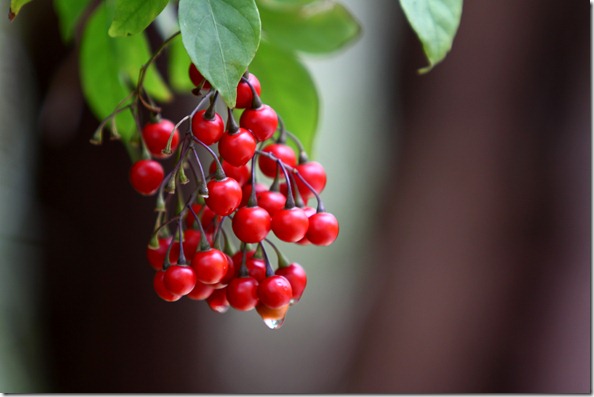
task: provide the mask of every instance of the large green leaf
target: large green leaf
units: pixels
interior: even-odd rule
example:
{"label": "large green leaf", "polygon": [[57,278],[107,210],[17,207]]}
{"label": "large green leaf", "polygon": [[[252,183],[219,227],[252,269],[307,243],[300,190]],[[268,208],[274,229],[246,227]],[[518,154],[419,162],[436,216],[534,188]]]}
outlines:
{"label": "large green leaf", "polygon": [[115,9],[113,21],[108,32],[110,36],[115,37],[134,35],[144,31],[166,6],[170,0],[115,0]]}
{"label": "large green leaf", "polygon": [[84,11],[88,6],[91,0],[54,0],[54,8],[59,18],[59,22],[60,32],[63,40],[66,42],[70,41],[73,37],[75,28]]}
{"label": "large green leaf", "polygon": [[409,22],[422,44],[426,56],[429,62],[427,67],[420,69],[421,74],[430,70],[438,63],[443,60],[450,50],[460,22],[463,0],[400,0],[401,6]]}
{"label": "large green leaf", "polygon": [[9,16],[9,20],[13,20],[20,11],[23,6],[32,1],[33,0],[11,0],[10,5]]}
{"label": "large green leaf", "polygon": [[281,2],[259,1],[259,7],[262,23],[262,27],[267,39],[280,46],[299,51],[318,54],[336,51],[353,42],[360,34],[361,30],[359,24],[348,10],[340,4],[332,0],[315,1],[305,5],[294,5],[294,3]]}
{"label": "large green leaf", "polygon": [[169,61],[168,65],[169,77],[169,81],[173,89],[179,92],[189,92],[195,87],[189,77],[189,68],[191,61],[184,47],[180,35],[173,40],[169,46]]}
{"label": "large green leaf", "polygon": [[263,101],[273,107],[282,118],[287,129],[298,136],[308,154],[311,154],[318,122],[319,108],[319,101],[317,91],[309,72],[293,53],[283,49],[263,39],[259,49],[250,67],[250,71],[257,76],[260,81],[262,89],[261,97]]}
{"label": "large green leaf", "polygon": [[254,0],[179,0],[179,20],[183,43],[192,61],[203,75],[220,94],[227,106],[234,107],[236,99],[236,89],[240,79],[255,55],[260,41],[261,27],[259,13]]}
{"label": "large green leaf", "polygon": [[[80,52],[80,58],[81,80],[83,92],[92,111],[99,119],[103,119],[112,113],[121,101],[129,94],[138,78],[139,71],[143,63],[150,58],[149,48],[144,35],[139,35],[122,38],[110,38],[106,32],[111,21],[108,15],[105,5],[101,4],[95,11],[89,20],[83,33]],[[170,95],[159,76],[154,68],[149,68],[145,80],[145,88],[152,95],[158,98],[165,98]],[[136,126],[130,112],[126,111],[119,114],[116,118],[117,129],[125,143],[133,136]]]}

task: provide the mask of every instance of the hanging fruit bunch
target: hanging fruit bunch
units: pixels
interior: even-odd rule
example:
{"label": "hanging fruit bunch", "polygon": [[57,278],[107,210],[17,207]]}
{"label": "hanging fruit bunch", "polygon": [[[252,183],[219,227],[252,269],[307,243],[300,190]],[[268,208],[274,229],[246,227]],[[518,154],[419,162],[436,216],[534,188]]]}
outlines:
{"label": "hanging fruit bunch", "polygon": [[[212,310],[223,314],[230,308],[241,311],[256,310],[270,328],[279,328],[282,324],[289,306],[299,301],[307,283],[306,273],[300,264],[288,260],[271,236],[282,242],[326,246],[334,242],[339,232],[338,220],[324,207],[320,194],[326,185],[326,174],[322,164],[310,160],[299,139],[286,129],[276,111],[260,99],[262,88],[256,75],[246,72],[237,86],[236,107],[242,112],[237,123],[232,109],[222,104],[226,111],[219,115],[218,93],[202,76],[195,65],[191,63],[188,76],[196,87],[197,104],[194,110],[175,124],[159,114],[153,114],[142,130],[143,158],[135,162],[130,169],[130,182],[139,194],[156,196],[156,214],[155,228],[147,250],[148,261],[155,270],[153,289],[162,300],[173,302],[185,297],[195,300],[205,300]],[[175,154],[175,164],[167,174],[158,160],[167,158]],[[269,255],[272,251],[278,263],[273,267]],[[297,149],[297,154],[288,142],[292,142]],[[206,152],[206,161],[199,152]],[[315,207],[308,205],[314,199]]]}

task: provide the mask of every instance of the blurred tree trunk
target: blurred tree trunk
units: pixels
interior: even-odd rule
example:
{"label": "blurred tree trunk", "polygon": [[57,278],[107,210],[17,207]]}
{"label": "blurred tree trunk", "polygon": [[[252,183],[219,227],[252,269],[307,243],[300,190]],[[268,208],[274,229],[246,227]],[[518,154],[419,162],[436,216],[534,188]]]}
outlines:
{"label": "blurred tree trunk", "polygon": [[[589,2],[497,1],[465,1],[461,25],[452,51],[448,58],[427,76],[413,77],[413,69],[423,65],[417,58],[403,69],[403,124],[394,182],[386,195],[384,233],[376,248],[384,257],[369,291],[374,309],[367,318],[350,378],[348,391],[392,393],[494,392],[583,393],[590,392],[590,177],[591,153],[590,51],[589,38],[590,8]],[[418,46],[411,34],[409,45]],[[405,47],[402,58],[411,52]]]}

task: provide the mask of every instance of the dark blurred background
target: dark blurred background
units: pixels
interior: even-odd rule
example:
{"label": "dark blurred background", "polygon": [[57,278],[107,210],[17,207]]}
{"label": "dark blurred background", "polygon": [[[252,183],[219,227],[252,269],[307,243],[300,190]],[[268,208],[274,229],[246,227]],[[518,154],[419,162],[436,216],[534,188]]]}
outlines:
{"label": "dark blurred background", "polygon": [[[0,20],[0,256],[0,355],[0,385],[3,392],[370,393],[591,393],[591,7],[587,1],[477,0],[464,2],[462,21],[450,55],[428,75],[418,76],[415,70],[426,65],[419,44],[394,0],[343,1],[362,23],[365,36],[352,47],[328,59],[307,59],[324,103],[314,157],[324,164],[330,176],[324,203],[341,221],[341,237],[332,247],[288,247],[286,251],[306,268],[310,279],[303,300],[290,311],[285,324],[279,331],[268,330],[254,313],[212,313],[205,303],[183,300],[170,305],[158,299],[152,289],[152,272],[145,259],[145,246],[153,225],[152,200],[137,196],[127,182],[130,160],[120,143],[92,146],[87,142],[98,124],[83,103],[78,80],[76,49],[62,44],[50,2],[32,2],[12,24]],[[181,97],[164,108],[171,119],[179,119],[194,107],[192,97]],[[0,15],[7,15],[7,2],[1,3]]]}

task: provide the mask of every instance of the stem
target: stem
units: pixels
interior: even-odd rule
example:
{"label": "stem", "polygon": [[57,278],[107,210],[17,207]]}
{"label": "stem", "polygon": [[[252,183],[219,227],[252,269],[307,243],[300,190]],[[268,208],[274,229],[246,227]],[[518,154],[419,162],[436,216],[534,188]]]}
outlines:
{"label": "stem", "polygon": [[231,135],[235,134],[239,129],[239,127],[234,118],[233,113],[231,108],[228,108],[228,116],[226,128],[228,133]]}
{"label": "stem", "polygon": [[215,91],[214,95],[212,96],[210,100],[210,104],[203,116],[205,120],[212,120],[214,119],[215,111],[216,100],[218,96],[218,91]]}
{"label": "stem", "polygon": [[178,221],[179,244],[179,252],[180,250],[178,261],[178,265],[187,265],[187,261],[184,253],[183,242],[183,233],[182,222],[182,218],[180,217]]}
{"label": "stem", "polygon": [[276,160],[278,165],[281,169],[284,175],[287,182],[287,198],[285,206],[285,209],[290,209],[294,207],[295,207],[295,201],[293,195],[293,189],[288,172],[287,171],[284,164],[281,160],[277,158]]}
{"label": "stem", "polygon": [[262,242],[261,242],[259,243],[258,243],[263,255],[266,267],[266,277],[270,277],[274,275],[274,271],[271,266],[268,256]]}
{"label": "stem", "polygon": [[316,191],[305,179],[297,170],[292,171],[296,176],[300,178],[300,179],[306,186],[314,195],[317,201],[317,212],[325,212],[325,208],[319,194]]}
{"label": "stem", "polygon": [[250,196],[247,203],[247,207],[253,207],[257,206],[256,189],[256,162],[258,154],[254,154],[253,158],[252,159],[251,180],[251,184],[252,188],[250,194]]}
{"label": "stem", "polygon": [[[206,183],[206,180],[203,167],[196,150],[192,145],[191,149],[198,165],[201,178],[200,182],[197,181],[198,189],[198,194],[202,197],[208,197],[209,194]],[[197,176],[195,170],[192,168],[193,172],[197,179]]]}
{"label": "stem", "polygon": [[207,145],[192,135],[192,139],[206,149],[211,155],[216,163],[215,179],[219,181],[225,179],[226,177],[221,164],[217,156],[213,150]]}
{"label": "stem", "polygon": [[272,243],[269,239],[265,238],[264,241],[266,241],[274,250],[277,256],[278,262],[278,267],[280,268],[289,266],[290,262],[286,256],[280,251],[276,245]]}
{"label": "stem", "polygon": [[206,240],[206,235],[204,229],[202,225],[201,220],[194,210],[190,203],[187,207],[193,215],[198,226],[199,231],[201,235],[201,238],[199,246],[199,250],[202,251],[206,251],[210,249],[211,247],[207,239]]}

